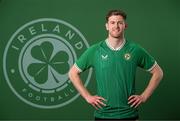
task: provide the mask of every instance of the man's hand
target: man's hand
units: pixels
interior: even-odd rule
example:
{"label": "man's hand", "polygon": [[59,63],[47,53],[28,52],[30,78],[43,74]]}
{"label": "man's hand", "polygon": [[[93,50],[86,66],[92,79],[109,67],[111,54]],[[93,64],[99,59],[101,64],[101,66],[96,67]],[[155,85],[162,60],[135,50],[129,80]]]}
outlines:
{"label": "man's hand", "polygon": [[137,108],[140,104],[145,102],[146,100],[144,96],[140,95],[133,95],[129,97],[128,100],[128,104],[132,105],[130,106],[133,107]]}
{"label": "man's hand", "polygon": [[128,98],[128,104],[131,104],[131,107],[136,107],[134,108],[138,107],[141,103],[147,102],[145,101],[151,96],[153,92],[159,84],[163,76],[163,72],[159,65],[157,63],[156,66],[152,69],[150,73],[152,74],[152,76],[150,80],[148,85],[144,91],[141,95],[133,95]]}
{"label": "man's hand", "polygon": [[86,99],[86,101],[90,104],[97,110],[99,109],[97,108],[102,108],[102,106],[106,106],[106,104],[102,101],[106,101],[103,97],[97,96],[88,96]]}

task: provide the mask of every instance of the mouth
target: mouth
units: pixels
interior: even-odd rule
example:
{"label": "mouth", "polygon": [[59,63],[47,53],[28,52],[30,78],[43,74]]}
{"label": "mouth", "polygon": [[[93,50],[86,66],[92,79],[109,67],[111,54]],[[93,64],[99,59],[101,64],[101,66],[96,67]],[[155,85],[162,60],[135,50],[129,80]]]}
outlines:
{"label": "mouth", "polygon": [[113,31],[119,32],[121,30],[119,29],[114,29]]}
{"label": "mouth", "polygon": [[119,30],[113,30],[113,32],[119,33],[121,31]]}

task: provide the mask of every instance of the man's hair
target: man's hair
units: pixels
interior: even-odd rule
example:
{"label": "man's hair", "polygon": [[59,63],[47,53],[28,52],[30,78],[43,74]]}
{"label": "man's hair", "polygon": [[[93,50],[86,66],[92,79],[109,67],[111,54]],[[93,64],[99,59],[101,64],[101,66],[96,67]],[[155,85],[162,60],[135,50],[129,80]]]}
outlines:
{"label": "man's hair", "polygon": [[118,15],[122,16],[125,21],[127,17],[127,16],[125,12],[121,10],[111,10],[107,13],[106,18],[107,23],[109,18],[110,17],[114,15]]}

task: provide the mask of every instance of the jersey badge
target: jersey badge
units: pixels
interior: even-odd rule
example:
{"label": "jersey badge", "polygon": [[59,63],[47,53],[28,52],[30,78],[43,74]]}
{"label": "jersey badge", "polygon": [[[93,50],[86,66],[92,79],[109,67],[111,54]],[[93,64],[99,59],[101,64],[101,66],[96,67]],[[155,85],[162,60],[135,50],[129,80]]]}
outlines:
{"label": "jersey badge", "polygon": [[131,58],[131,54],[129,53],[128,53],[124,54],[125,61],[126,60],[130,60]]}

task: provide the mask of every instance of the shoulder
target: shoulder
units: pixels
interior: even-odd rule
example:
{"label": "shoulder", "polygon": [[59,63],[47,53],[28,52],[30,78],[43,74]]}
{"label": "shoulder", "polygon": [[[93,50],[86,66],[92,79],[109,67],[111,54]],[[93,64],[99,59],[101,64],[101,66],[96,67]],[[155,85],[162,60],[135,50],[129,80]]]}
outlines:
{"label": "shoulder", "polygon": [[87,52],[93,53],[97,51],[98,49],[99,51],[99,48],[103,45],[103,41],[101,41],[99,42],[94,44],[87,49]]}
{"label": "shoulder", "polygon": [[126,42],[129,47],[139,48],[141,46],[139,44],[134,41],[130,40],[127,40]]}
{"label": "shoulder", "polygon": [[126,47],[127,46],[126,48],[128,48],[126,49],[132,52],[138,57],[143,55],[147,53],[148,53],[141,45],[133,41],[129,41],[128,39],[127,43]]}
{"label": "shoulder", "polygon": [[141,50],[142,48],[142,46],[137,43],[136,42],[131,40],[127,40],[126,43],[126,47],[130,49],[137,50]]}

